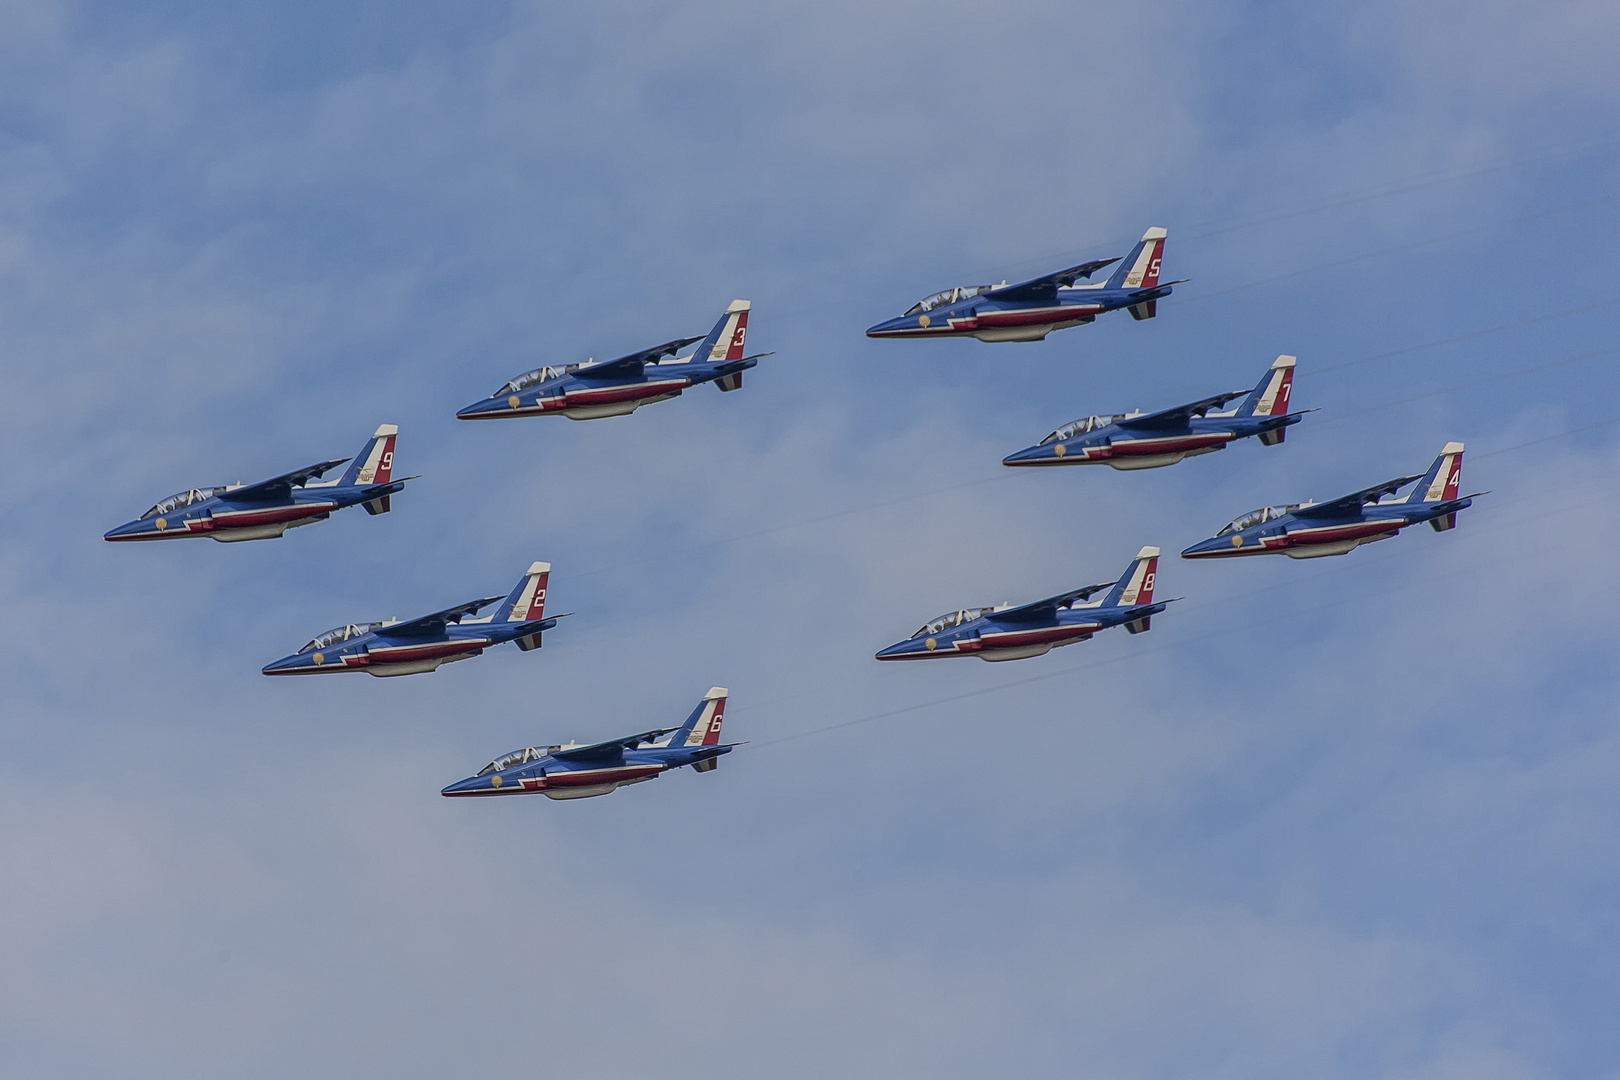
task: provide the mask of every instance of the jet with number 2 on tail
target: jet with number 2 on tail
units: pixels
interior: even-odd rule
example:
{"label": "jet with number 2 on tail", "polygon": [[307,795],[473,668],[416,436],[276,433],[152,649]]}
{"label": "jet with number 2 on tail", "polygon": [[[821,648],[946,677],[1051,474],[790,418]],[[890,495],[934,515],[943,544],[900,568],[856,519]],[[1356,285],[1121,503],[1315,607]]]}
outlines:
{"label": "jet with number 2 on tail", "polygon": [[[678,396],[687,388],[713,381],[722,392],[740,389],[744,372],[770,353],[743,356],[750,301],[734,300],[706,338],[681,338],[609,361],[538,368],[515,377],[489,397],[458,411],[457,418],[467,420],[559,415],[581,420],[629,414],[641,406]],[[677,352],[695,342],[701,342],[693,353],[678,359]]]}
{"label": "jet with number 2 on tail", "polygon": [[[1040,443],[1002,459],[1005,466],[1036,466],[1106,464],[1117,470],[1139,470],[1173,465],[1187,457],[1215,452],[1240,439],[1256,435],[1265,446],[1284,442],[1287,426],[1298,423],[1304,414],[1287,412],[1296,357],[1279,356],[1254,390],[1230,392],[1158,412],[1089,417],[1069,424],[1051,433]],[[1230,412],[1214,412],[1239,396],[1245,400]]]}
{"label": "jet with number 2 on tail", "polygon": [[[374,676],[387,677],[434,671],[442,664],[480,655],[486,647],[514,641],[523,652],[541,647],[541,632],[552,628],[563,615],[545,617],[544,610],[550,563],[534,562],[509,596],[484,598],[415,619],[343,625],[321,634],[294,654],[263,667],[263,675],[289,675],[363,671]],[[497,601],[502,603],[489,615],[472,619],[474,612]]]}
{"label": "jet with number 2 on tail", "polygon": [[[1301,559],[1345,554],[1358,546],[1395,536],[1400,529],[1426,521],[1438,532],[1455,528],[1457,512],[1470,506],[1472,499],[1484,492],[1458,498],[1464,443],[1449,441],[1426,474],[1402,477],[1332,500],[1262,508],[1234,520],[1209,539],[1189,547],[1181,553],[1184,559],[1236,557],[1279,553]],[[1418,482],[1405,497],[1393,498],[1394,492],[1414,481]]]}
{"label": "jet with number 2 on tail", "polygon": [[[986,342],[1039,341],[1052,331],[1089,323],[1102,313],[1126,307],[1137,321],[1156,317],[1156,300],[1171,294],[1176,282],[1159,283],[1160,267],[1167,231],[1151,227],[1127,257],[1091,261],[1020,283],[958,287],[941,291],[915,304],[902,315],[871,327],[866,333],[871,338],[973,337]],[[1077,282],[1114,263],[1121,263],[1105,282],[1081,285]]]}
{"label": "jet with number 2 on tail", "polygon": [[[391,511],[391,495],[402,490],[409,477],[393,480],[391,476],[398,427],[387,424],[379,426],[358,457],[326,461],[254,484],[198,488],[180,492],[157,503],[137,519],[103,534],[106,541],[143,541],[205,536],[223,543],[281,537],[287,529],[327,519],[333,511],[361,503],[372,516]],[[337,480],[316,482],[323,474],[348,460],[351,464]]]}
{"label": "jet with number 2 on tail", "polygon": [[[1123,578],[1118,581],[1093,585],[1024,605],[966,609],[941,616],[922,627],[911,638],[876,653],[878,661],[974,656],[987,661],[1015,660],[1044,654],[1053,648],[1089,639],[1096,631],[1123,624],[1132,635],[1151,629],[1151,616],[1164,610],[1170,601],[1152,601],[1159,548],[1142,547]],[[1101,600],[1090,601],[1090,596],[1108,590]]]}
{"label": "jet with number 2 on tail", "polygon": [[718,686],[709,690],[686,721],[678,727],[655,729],[626,737],[588,745],[573,744],[523,748],[500,757],[474,776],[444,788],[440,794],[449,797],[520,795],[539,793],[556,800],[583,798],[607,794],[623,786],[651,780],[672,769],[690,765],[697,772],[713,771],[719,764],[718,758],[740,744],[720,744],[719,738],[728,691]]}

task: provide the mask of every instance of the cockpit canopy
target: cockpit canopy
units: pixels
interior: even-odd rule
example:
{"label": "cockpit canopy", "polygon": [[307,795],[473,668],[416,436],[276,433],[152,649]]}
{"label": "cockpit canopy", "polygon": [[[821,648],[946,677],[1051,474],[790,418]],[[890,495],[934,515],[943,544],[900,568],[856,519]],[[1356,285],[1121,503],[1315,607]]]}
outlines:
{"label": "cockpit canopy", "polygon": [[583,364],[576,363],[562,366],[544,366],[519,375],[505,384],[492,395],[496,397],[503,395],[520,392],[530,387],[572,372],[583,366]]}
{"label": "cockpit canopy", "polygon": [[228,490],[227,485],[184,491],[171,496],[157,503],[142,515],[142,519],[151,518],[172,513],[176,510],[205,500]]}
{"label": "cockpit canopy", "polygon": [[912,638],[935,635],[996,611],[997,607],[984,607],[973,609],[965,609],[943,615],[931,621],[913,634]]}
{"label": "cockpit canopy", "polygon": [[904,315],[912,315],[933,310],[937,308],[979,295],[996,287],[989,285],[958,287],[942,291],[923,299],[906,311]]}
{"label": "cockpit canopy", "polygon": [[543,748],[529,747],[510,752],[485,766],[477,775],[482,776],[506,770],[530,762],[540,760],[552,751],[560,749],[560,744]]}
{"label": "cockpit canopy", "polygon": [[1267,507],[1253,511],[1231,522],[1222,528],[1216,535],[1221,536],[1239,532],[1282,516],[1298,508],[1301,504]]}
{"label": "cockpit canopy", "polygon": [[1126,419],[1129,414],[1117,414],[1108,416],[1092,416],[1074,421],[1054,431],[1041,441],[1042,445],[1072,438],[1099,429]]}
{"label": "cockpit canopy", "polygon": [[383,626],[383,622],[373,622],[365,624],[350,624],[332,629],[318,636],[305,645],[299,652],[307,652],[327,648],[347,640],[364,635]]}

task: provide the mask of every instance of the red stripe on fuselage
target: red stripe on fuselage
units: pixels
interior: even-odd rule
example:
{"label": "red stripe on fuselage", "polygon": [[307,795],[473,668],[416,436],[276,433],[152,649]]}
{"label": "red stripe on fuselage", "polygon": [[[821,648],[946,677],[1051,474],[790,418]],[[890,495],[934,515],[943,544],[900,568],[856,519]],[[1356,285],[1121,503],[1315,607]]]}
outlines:
{"label": "red stripe on fuselage", "polygon": [[372,645],[368,647],[371,664],[397,663],[451,656],[475,651],[490,644],[490,638],[470,638],[403,646],[386,646]]}
{"label": "red stripe on fuselage", "polygon": [[679,378],[649,382],[569,391],[566,399],[569,406],[609,404],[665,395],[676,389],[683,389],[689,385],[689,379]]}
{"label": "red stripe on fuselage", "polygon": [[303,503],[271,507],[237,510],[215,509],[212,513],[214,529],[229,529],[253,527],[312,517],[335,510],[338,505],[334,502]]}

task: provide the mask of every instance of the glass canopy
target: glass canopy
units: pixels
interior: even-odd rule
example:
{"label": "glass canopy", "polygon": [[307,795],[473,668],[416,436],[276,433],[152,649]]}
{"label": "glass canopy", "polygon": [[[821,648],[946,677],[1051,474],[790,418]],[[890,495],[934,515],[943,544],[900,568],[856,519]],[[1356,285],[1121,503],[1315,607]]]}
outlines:
{"label": "glass canopy", "polygon": [[979,286],[957,287],[936,293],[920,301],[905,312],[905,316],[930,311],[939,307],[973,297],[990,290],[996,286],[981,285]]}
{"label": "glass canopy", "polygon": [[143,519],[172,513],[176,510],[206,500],[229,489],[225,486],[218,486],[199,489],[192,489],[172,495],[157,503],[142,515]]}
{"label": "glass canopy", "polygon": [[305,645],[299,652],[307,652],[327,648],[347,640],[364,635],[383,626],[383,622],[373,622],[365,624],[350,624],[332,629],[318,636]]}

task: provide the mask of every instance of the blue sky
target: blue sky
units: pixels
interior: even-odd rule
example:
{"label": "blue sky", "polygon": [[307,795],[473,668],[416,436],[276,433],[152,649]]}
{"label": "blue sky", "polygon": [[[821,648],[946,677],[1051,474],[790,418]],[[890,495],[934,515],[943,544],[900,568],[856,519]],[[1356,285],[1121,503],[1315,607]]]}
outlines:
{"label": "blue sky", "polygon": [[[8,518],[0,538],[0,1073],[35,1077],[433,1075],[484,1067],[608,1077],[1584,1077],[1620,1075],[1616,676],[1618,393],[1616,13],[1600,2],[1304,5],[661,4],[630,1],[564,7],[528,3],[0,6],[0,433]],[[1145,543],[1176,551],[1257,505],[1331,495],[1422,468],[1450,438],[1469,444],[1464,485],[1489,491],[1450,533],[1415,532],[1337,560],[1164,563],[1160,591],[1186,597],[1145,636],[1110,635],[1021,664],[876,665],[870,655],[942,610],[1046,595],[1108,577]],[[1029,345],[869,342],[860,331],[929,292],[1121,253],[1150,224],[1169,228],[1166,273],[1190,279],[1149,323],[1118,316]],[[350,513],[268,544],[107,546],[99,535],[174,489],[257,478],[354,450],[379,422],[400,425],[399,468],[422,475],[385,519]],[[469,425],[452,414],[519,371],[703,332],[733,296],[755,302],[750,346],[774,351],[736,395],[700,390],[624,419]],[[1295,405],[1320,408],[1277,449],[1246,445],[1157,472],[1002,470],[998,459],[1078,415],[1162,406],[1250,384],[1280,352],[1300,356]],[[265,680],[257,669],[332,624],[432,610],[505,588],[536,558],[554,563],[550,604],[576,612],[536,654],[504,649],[425,677]],[[712,684],[732,688],[727,734],[752,741],[711,775],[678,774],[595,801],[451,804],[436,792],[511,747],[672,723]]]}

